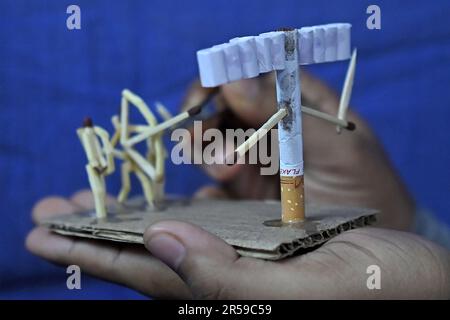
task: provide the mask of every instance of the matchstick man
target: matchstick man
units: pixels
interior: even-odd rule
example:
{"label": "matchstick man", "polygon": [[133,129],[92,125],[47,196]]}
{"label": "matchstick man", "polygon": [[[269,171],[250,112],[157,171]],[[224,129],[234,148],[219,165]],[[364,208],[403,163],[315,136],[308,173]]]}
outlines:
{"label": "matchstick man", "polygon": [[[148,205],[153,208],[155,203],[162,200],[164,195],[164,164],[166,153],[163,143],[162,138],[163,131],[156,132],[150,136],[146,137],[147,153],[145,158],[133,148],[133,145],[128,143],[130,134],[137,133],[156,127],[158,124],[155,116],[141,98],[125,88],[122,93],[121,112],[120,117],[115,116],[111,119],[116,131],[112,140],[112,147],[119,143],[124,148],[118,155],[123,161],[121,168],[122,187],[117,200],[122,203],[125,202],[131,189],[130,174],[134,173],[140,182]],[[128,120],[129,110],[129,103],[135,106],[142,115],[146,121],[147,125],[136,126],[130,125]]]}
{"label": "matchstick man", "polygon": [[109,140],[109,134],[103,129],[99,127],[93,126],[93,122],[90,118],[86,118],[83,123],[83,127],[78,129],[77,130],[77,134],[86,153],[88,161],[86,168],[91,189],[93,193],[97,218],[106,218],[107,214],[105,201],[106,197],[106,193],[105,176],[112,174],[114,172],[115,168],[113,153],[113,148]]}
{"label": "matchstick man", "polygon": [[[113,116],[112,121],[115,131],[110,142],[108,133],[103,129],[94,125],[89,117],[84,122],[83,127],[78,129],[77,132],[88,159],[86,167],[92,192],[94,196],[97,218],[105,218],[107,214],[105,203],[106,195],[105,177],[115,171],[114,157],[123,161],[121,168],[122,187],[118,196],[118,201],[123,204],[128,197],[131,187],[130,174],[134,173],[140,182],[148,205],[152,207],[164,198],[164,164],[167,154],[162,139],[165,130],[169,129],[181,122],[196,115],[201,111],[202,105],[196,106],[173,117],[162,105],[157,105],[157,110],[165,121],[159,124],[151,110],[141,98],[125,88],[122,93],[120,116]],[[134,125],[129,123],[129,103],[136,107],[147,123],[143,125]],[[142,141],[146,141],[147,152],[144,158],[133,146]],[[114,149],[118,145],[122,146],[122,150]]]}
{"label": "matchstick man", "polygon": [[[130,190],[130,175],[133,171],[138,178],[142,185],[147,202],[150,206],[154,206],[155,202],[162,200],[164,193],[164,162],[167,155],[162,139],[165,130],[169,129],[181,122],[200,113],[203,105],[196,106],[173,117],[170,114],[162,105],[158,105],[158,111],[165,121],[158,124],[157,119],[144,101],[138,96],[125,88],[122,93],[122,97],[120,118],[116,116],[111,119],[117,132],[113,138],[113,146],[118,142],[123,147],[122,158],[124,162],[122,166],[122,188],[118,198],[119,202],[124,202],[126,199]],[[129,103],[135,106],[147,122],[147,124],[138,126],[129,124]],[[135,145],[144,141],[147,143],[147,153],[145,158],[133,148]]]}

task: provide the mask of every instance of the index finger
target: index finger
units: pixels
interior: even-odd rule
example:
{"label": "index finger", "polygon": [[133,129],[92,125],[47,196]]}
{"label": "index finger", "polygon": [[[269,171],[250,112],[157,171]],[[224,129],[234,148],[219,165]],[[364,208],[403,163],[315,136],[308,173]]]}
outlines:
{"label": "index finger", "polygon": [[82,208],[62,197],[58,196],[51,196],[45,198],[41,200],[33,207],[32,212],[32,219],[34,223],[38,224],[42,221],[53,217],[67,214],[71,214],[81,210]]}

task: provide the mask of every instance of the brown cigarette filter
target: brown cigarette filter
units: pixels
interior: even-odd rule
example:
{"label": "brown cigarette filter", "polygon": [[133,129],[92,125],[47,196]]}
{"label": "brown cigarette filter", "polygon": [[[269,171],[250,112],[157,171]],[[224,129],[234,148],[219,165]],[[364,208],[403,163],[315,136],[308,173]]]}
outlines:
{"label": "brown cigarette filter", "polygon": [[287,223],[300,222],[305,220],[304,190],[304,179],[303,175],[299,176],[280,176],[281,194],[282,218],[282,223]]}

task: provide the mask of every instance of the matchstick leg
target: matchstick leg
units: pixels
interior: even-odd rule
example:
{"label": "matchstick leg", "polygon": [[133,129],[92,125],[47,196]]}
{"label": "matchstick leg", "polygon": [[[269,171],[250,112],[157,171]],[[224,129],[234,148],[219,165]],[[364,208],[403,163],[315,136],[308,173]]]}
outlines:
{"label": "matchstick leg", "polygon": [[151,182],[146,174],[138,168],[135,171],[135,173],[140,182],[142,186],[143,192],[149,206],[152,207],[154,206],[154,202],[155,198],[154,199],[154,194]]}
{"label": "matchstick leg", "polygon": [[129,192],[130,192],[131,188],[130,176],[131,170],[131,163],[128,161],[126,161],[122,164],[121,169],[121,178],[122,186],[117,199],[119,203],[123,203],[127,200]]}
{"label": "matchstick leg", "polygon": [[106,218],[107,215],[105,202],[106,194],[104,177],[97,173],[95,169],[91,165],[86,165],[86,169],[91,189],[93,194],[95,206],[96,214],[97,218]]}

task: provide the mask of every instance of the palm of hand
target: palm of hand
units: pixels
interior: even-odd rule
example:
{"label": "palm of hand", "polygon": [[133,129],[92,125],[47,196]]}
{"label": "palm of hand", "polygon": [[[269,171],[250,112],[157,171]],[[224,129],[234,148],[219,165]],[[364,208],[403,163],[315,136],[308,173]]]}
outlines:
{"label": "palm of hand", "polygon": [[[312,252],[275,262],[243,257],[239,257],[234,249],[221,240],[199,228],[182,222],[168,221],[152,226],[145,234],[147,247],[153,255],[140,246],[120,245],[112,246],[108,243],[56,235],[41,227],[35,228],[27,238],[27,247],[34,253],[56,263],[65,265],[78,264],[82,271],[107,280],[119,283],[156,298],[226,298],[230,299],[249,298],[303,299],[326,298],[404,298],[445,296],[449,294],[446,287],[448,281],[448,253],[423,239],[407,233],[371,228],[352,230],[337,236]],[[61,198],[46,198],[35,207],[33,215],[37,222],[51,215],[73,212],[93,205],[93,200],[89,192],[79,192],[69,200]],[[182,261],[174,265],[174,258],[166,255],[173,251],[167,246],[154,251],[149,241],[156,234],[174,235],[183,244],[185,251]],[[381,269],[381,290],[369,290],[367,286],[367,267],[375,264]]]}

